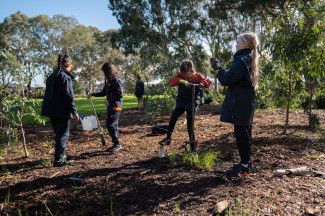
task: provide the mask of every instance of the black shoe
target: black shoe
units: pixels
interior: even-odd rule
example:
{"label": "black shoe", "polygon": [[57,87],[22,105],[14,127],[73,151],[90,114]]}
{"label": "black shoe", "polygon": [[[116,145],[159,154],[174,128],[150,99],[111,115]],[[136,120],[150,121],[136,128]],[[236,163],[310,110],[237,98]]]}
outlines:
{"label": "black shoe", "polygon": [[70,155],[66,155],[64,156],[66,161],[73,161],[74,159],[74,157]]}
{"label": "black shoe", "polygon": [[226,172],[226,175],[229,177],[236,177],[240,176],[240,175],[245,173],[247,174],[251,172],[252,170],[252,164],[250,163],[249,162],[248,167],[246,167],[241,164],[237,164],[235,165]]}
{"label": "black shoe", "polygon": [[54,167],[62,167],[68,165],[68,162],[65,160],[61,160],[63,161],[54,161],[53,166]]}
{"label": "black shoe", "polygon": [[116,152],[122,149],[123,147],[119,144],[115,144],[113,145],[107,149],[105,150],[108,152]]}
{"label": "black shoe", "polygon": [[161,145],[170,145],[171,141],[171,138],[167,137],[165,138],[158,143]]}

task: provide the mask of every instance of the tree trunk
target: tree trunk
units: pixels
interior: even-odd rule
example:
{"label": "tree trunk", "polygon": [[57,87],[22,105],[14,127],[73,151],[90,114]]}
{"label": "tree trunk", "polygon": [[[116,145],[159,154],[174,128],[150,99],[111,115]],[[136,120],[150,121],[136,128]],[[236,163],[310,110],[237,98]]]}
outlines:
{"label": "tree trunk", "polygon": [[217,93],[219,93],[219,85],[217,77],[215,75],[214,80],[214,84],[215,82],[214,89],[215,87],[214,91]]}
{"label": "tree trunk", "polygon": [[310,91],[309,100],[308,107],[309,125],[310,129],[312,126],[310,123],[311,123],[310,118],[311,120],[312,112],[312,103],[313,93],[314,92]]}
{"label": "tree trunk", "polygon": [[22,136],[22,140],[24,151],[25,157],[28,158],[29,154],[27,150],[26,140],[25,135],[25,131],[22,123],[22,119],[20,119],[21,123],[20,122],[20,127]]}
{"label": "tree trunk", "polygon": [[289,125],[289,114],[291,102],[292,86],[292,74],[290,73],[289,77],[288,90],[287,101],[286,114],[286,118],[285,125],[283,133],[286,133],[288,125]]}

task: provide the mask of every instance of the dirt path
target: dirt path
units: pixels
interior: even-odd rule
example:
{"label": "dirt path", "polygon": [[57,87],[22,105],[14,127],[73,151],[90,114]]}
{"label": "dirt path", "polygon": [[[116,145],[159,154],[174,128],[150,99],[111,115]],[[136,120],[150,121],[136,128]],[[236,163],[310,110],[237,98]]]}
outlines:
{"label": "dirt path", "polygon": [[[272,173],[274,169],[304,166],[325,172],[325,146],[324,131],[313,133],[306,127],[307,117],[302,111],[295,111],[291,113],[290,128],[287,135],[281,135],[285,112],[277,111],[257,111],[253,131],[254,140],[253,155],[254,174],[240,180],[226,182],[220,177],[223,171],[239,160],[232,132],[232,126],[219,121],[219,115],[212,115],[213,108],[204,108],[197,117],[196,132],[200,144],[199,151],[214,150],[221,152],[219,160],[211,170],[194,168],[183,164],[180,159],[183,150],[179,148],[182,141],[187,138],[186,126],[183,119],[178,122],[172,145],[167,148],[167,152],[176,154],[177,164],[173,167],[168,158],[157,158],[157,142],[163,137],[149,136],[150,125],[139,124],[138,119],[144,118],[144,114],[134,110],[123,111],[121,122],[121,138],[124,148],[120,152],[113,154],[104,151],[106,147],[100,146],[100,140],[95,132],[82,132],[80,126],[74,126],[70,137],[69,152],[75,158],[72,164],[63,168],[52,168],[51,163],[53,152],[52,141],[51,126],[28,128],[28,145],[32,156],[26,160],[21,158],[21,150],[11,151],[0,161],[0,215],[19,215],[19,211],[24,215],[50,215],[48,209],[55,215],[131,215],[173,215],[178,213],[182,215],[211,215],[212,210],[218,202],[226,199],[230,201],[229,215],[302,215],[312,211],[317,215],[325,215],[325,182],[324,178],[307,176],[301,177],[295,176],[273,177]],[[67,177],[79,177],[86,180],[82,186],[72,186],[67,181]],[[325,124],[325,111],[318,111],[323,127]]]}

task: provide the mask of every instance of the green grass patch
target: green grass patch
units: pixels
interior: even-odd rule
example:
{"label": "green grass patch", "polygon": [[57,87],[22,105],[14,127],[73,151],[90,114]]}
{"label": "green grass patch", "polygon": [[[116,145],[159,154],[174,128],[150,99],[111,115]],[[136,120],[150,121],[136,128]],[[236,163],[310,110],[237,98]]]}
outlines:
{"label": "green grass patch", "polygon": [[[76,98],[75,101],[77,109],[79,113],[85,116],[93,114],[93,112],[90,100],[86,98]],[[92,97],[96,111],[99,115],[106,113],[106,98],[104,97],[95,97],[97,98]],[[136,97],[129,95],[127,95],[123,97],[123,109],[126,109],[133,108],[137,107],[137,101]],[[28,105],[26,106],[34,106],[36,112],[40,114],[41,110],[42,103],[42,99],[37,99],[35,104],[33,105],[32,102],[26,104]],[[27,117],[24,119],[24,123],[28,125],[36,124],[36,122],[31,118],[33,117]]]}
{"label": "green grass patch", "polygon": [[182,163],[188,165],[192,167],[200,168],[208,170],[211,170],[215,163],[219,158],[220,154],[220,152],[216,151],[204,151],[206,152],[201,152],[197,154],[196,154],[189,152],[184,152],[182,155]]}

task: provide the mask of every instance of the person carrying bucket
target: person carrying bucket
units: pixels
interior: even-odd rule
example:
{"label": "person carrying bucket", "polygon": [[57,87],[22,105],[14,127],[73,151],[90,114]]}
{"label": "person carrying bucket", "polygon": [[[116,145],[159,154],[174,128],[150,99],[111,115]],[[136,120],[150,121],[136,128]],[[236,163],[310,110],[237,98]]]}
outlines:
{"label": "person carrying bucket", "polygon": [[[195,71],[193,63],[189,60],[184,60],[180,65],[180,71],[174,76],[170,78],[168,83],[170,87],[178,86],[178,93],[176,99],[176,106],[170,118],[167,135],[164,139],[159,142],[161,146],[165,145],[169,145],[171,142],[171,138],[174,128],[179,117],[186,111],[187,117],[187,128],[191,146],[191,151],[196,152],[194,129],[194,113],[197,109],[197,98],[201,90],[200,88],[209,88],[211,84],[210,80],[204,77],[199,73]],[[193,93],[193,87],[194,89],[194,96]]]}
{"label": "person carrying bucket", "polygon": [[109,62],[105,62],[101,68],[104,74],[105,78],[105,84],[101,92],[93,93],[89,96],[99,97],[106,96],[107,102],[107,116],[106,125],[109,133],[112,139],[112,143],[113,143],[111,147],[106,150],[115,152],[123,148],[119,140],[119,129],[118,129],[120,114],[121,116],[122,107],[123,91],[122,84],[121,80],[117,78],[117,70],[114,65]]}
{"label": "person carrying bucket", "polygon": [[74,78],[71,73],[72,65],[72,61],[70,57],[71,56],[59,54],[58,57],[58,66],[56,70],[49,76],[46,82],[46,88],[43,100],[41,114],[42,115],[50,118],[55,135],[55,154],[53,166],[58,167],[63,166],[67,164],[67,157],[65,153],[67,146],[68,136],[69,138],[70,123],[71,117],[75,120],[80,120],[75,106],[74,99],[74,94],[72,86],[72,81]]}

